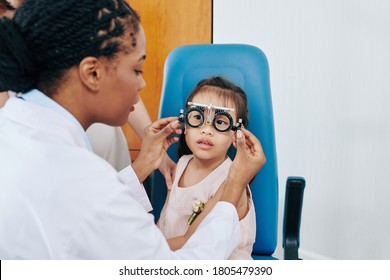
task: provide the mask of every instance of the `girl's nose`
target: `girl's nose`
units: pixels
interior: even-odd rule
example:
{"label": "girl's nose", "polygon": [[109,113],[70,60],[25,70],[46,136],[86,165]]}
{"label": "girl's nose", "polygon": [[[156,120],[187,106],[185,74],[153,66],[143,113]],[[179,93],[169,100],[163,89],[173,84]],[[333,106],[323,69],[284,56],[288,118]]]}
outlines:
{"label": "girl's nose", "polygon": [[206,123],[205,121],[201,128],[201,132],[204,134],[212,136],[213,134],[214,136],[214,129],[212,125],[212,123],[210,123],[206,121]]}

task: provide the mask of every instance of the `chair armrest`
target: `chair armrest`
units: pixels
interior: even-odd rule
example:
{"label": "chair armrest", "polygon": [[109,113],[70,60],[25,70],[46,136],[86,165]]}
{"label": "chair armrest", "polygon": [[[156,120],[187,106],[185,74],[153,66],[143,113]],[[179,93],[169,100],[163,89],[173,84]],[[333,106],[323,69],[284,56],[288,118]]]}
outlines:
{"label": "chair armrest", "polygon": [[301,215],[303,200],[303,196],[305,185],[305,179],[301,177],[288,177],[286,184],[285,202],[284,211],[283,236],[284,260],[299,260],[298,252],[300,233]]}

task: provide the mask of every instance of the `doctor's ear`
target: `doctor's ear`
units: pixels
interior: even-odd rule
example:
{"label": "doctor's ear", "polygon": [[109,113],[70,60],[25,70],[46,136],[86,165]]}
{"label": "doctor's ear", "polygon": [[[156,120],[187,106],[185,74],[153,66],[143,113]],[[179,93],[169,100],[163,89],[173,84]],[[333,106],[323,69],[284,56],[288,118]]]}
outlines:
{"label": "doctor's ear", "polygon": [[88,88],[93,91],[97,91],[100,89],[100,85],[104,69],[103,65],[102,64],[100,60],[94,57],[85,57],[79,64],[79,73],[80,79],[84,85]]}

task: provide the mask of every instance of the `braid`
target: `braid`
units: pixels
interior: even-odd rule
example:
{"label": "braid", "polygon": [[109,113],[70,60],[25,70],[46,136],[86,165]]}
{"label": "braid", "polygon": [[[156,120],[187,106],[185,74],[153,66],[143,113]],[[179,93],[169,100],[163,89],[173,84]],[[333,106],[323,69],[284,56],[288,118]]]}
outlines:
{"label": "braid", "polygon": [[32,60],[27,47],[23,39],[17,31],[13,22],[7,18],[1,18],[0,21],[0,92],[10,90],[17,92],[21,92],[29,89],[34,86],[36,77],[36,67]]}
{"label": "braid", "polygon": [[[33,53],[32,59],[36,67],[37,74],[35,80],[37,84],[47,87],[53,87],[57,81],[61,78],[66,70],[77,64],[84,58],[88,56],[113,58],[118,51],[128,51],[123,47],[124,35],[133,39],[139,28],[140,17],[122,0],[68,0],[64,1],[48,0],[26,0],[19,10],[15,13],[14,20],[16,28],[23,38],[28,49]],[[0,69],[0,80],[2,79]]]}

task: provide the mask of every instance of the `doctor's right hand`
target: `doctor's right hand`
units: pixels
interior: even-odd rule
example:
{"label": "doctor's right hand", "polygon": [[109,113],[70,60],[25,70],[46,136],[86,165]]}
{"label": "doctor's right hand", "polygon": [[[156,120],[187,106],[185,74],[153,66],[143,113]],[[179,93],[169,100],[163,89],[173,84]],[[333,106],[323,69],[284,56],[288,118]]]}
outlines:
{"label": "doctor's right hand", "polygon": [[178,137],[172,135],[177,134],[181,134],[180,124],[177,117],[169,117],[167,118],[159,119],[144,129],[142,140],[142,144],[140,152],[136,160],[133,162],[132,167],[136,174],[140,182],[143,182],[151,172],[160,167],[160,166],[163,161],[167,151],[170,145],[178,141]]}
{"label": "doctor's right hand", "polygon": [[238,200],[249,183],[266,162],[266,160],[260,141],[249,131],[242,127],[235,135],[235,138],[233,143],[237,150],[236,155],[230,168],[227,179],[225,182],[226,187],[221,199],[222,200],[230,202],[237,207]]}

